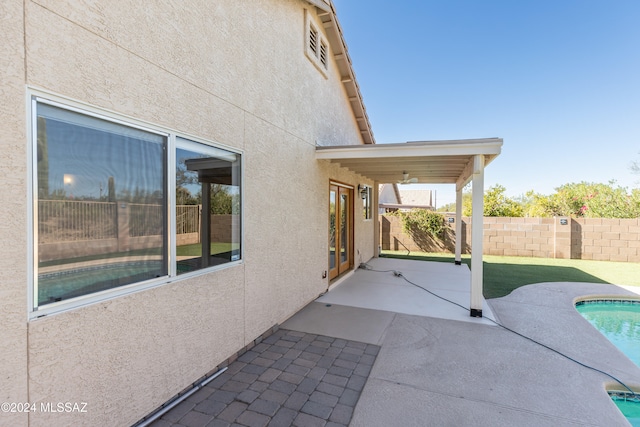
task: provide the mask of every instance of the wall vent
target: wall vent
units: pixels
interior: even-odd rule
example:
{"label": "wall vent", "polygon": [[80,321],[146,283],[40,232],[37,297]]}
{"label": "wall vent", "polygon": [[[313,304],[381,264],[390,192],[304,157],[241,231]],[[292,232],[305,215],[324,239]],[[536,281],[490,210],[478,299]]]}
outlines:
{"label": "wall vent", "polygon": [[320,31],[318,26],[313,20],[314,14],[305,8],[305,32],[306,36],[305,45],[305,53],[308,58],[324,76],[325,78],[329,78],[327,73],[329,66],[329,62],[330,54],[328,41],[325,39],[325,35]]}

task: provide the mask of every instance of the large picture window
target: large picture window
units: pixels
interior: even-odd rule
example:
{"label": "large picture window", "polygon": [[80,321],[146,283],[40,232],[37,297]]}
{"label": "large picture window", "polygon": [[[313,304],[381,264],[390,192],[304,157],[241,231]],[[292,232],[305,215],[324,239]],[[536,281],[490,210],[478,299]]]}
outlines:
{"label": "large picture window", "polygon": [[[105,115],[89,113],[53,102],[38,99],[33,101],[34,121],[33,201],[34,267],[32,305],[34,311],[97,295],[107,296],[122,289],[166,282],[173,276],[240,260],[240,154],[206,144],[183,139],[170,132],[139,126]],[[169,195],[175,190],[175,205]],[[175,182],[168,182],[175,175]]]}

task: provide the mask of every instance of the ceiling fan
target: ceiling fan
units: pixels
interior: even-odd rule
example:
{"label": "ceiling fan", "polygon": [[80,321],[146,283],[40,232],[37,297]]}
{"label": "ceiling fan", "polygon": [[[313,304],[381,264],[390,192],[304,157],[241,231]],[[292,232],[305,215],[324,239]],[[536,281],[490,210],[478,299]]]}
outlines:
{"label": "ceiling fan", "polygon": [[403,179],[396,182],[399,184],[410,184],[417,183],[418,181],[418,179],[414,177],[415,178],[409,178],[409,174],[405,171],[403,171]]}

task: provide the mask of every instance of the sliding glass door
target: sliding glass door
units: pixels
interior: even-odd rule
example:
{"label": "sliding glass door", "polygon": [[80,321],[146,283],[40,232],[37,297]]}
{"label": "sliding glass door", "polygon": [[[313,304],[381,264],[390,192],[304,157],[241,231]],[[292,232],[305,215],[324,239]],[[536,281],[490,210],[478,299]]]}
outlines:
{"label": "sliding glass door", "polygon": [[332,279],[349,270],[353,265],[353,236],[352,229],[353,227],[352,210],[353,189],[333,183],[331,182],[329,196],[329,278]]}

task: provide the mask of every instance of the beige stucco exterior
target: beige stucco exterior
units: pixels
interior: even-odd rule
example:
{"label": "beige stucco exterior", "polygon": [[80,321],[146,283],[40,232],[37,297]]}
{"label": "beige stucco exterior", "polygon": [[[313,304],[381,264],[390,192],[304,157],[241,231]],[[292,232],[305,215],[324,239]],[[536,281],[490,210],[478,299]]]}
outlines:
{"label": "beige stucco exterior", "polygon": [[[0,331],[0,397],[2,401],[23,401],[28,399],[27,334],[28,325],[26,321],[27,273],[25,262],[27,258],[27,225],[25,212],[27,188],[27,154],[25,113],[25,77],[23,39],[23,17],[21,0],[11,0],[0,3],[0,17],[4,42],[0,44],[0,94],[3,100],[0,104],[0,118],[3,123],[3,136],[0,140],[0,178],[4,184],[0,186],[0,231],[3,243],[0,247],[0,265],[3,271],[0,288],[0,297],[2,324]],[[27,421],[27,414],[0,414],[1,425],[25,425]]]}
{"label": "beige stucco exterior", "polygon": [[[304,9],[316,20],[316,8],[301,0],[191,2],[189,8],[174,2],[105,1],[5,0],[0,5],[4,40],[0,44],[0,115],[4,129],[0,153],[0,224],[3,242],[0,248],[2,270],[0,348],[0,397],[7,402],[87,402],[86,413],[0,414],[0,426],[101,425],[129,425],[141,419],[265,331],[283,321],[327,289],[328,227],[328,187],[331,179],[351,185],[374,184],[332,163],[314,159],[316,145],[360,144],[363,140],[332,56],[326,78],[304,55]],[[30,229],[28,214],[29,119],[27,101],[31,90],[115,113],[243,151],[243,262],[209,273],[31,320],[28,309]],[[374,256],[374,223],[364,220],[356,198],[354,258],[356,266]]]}

